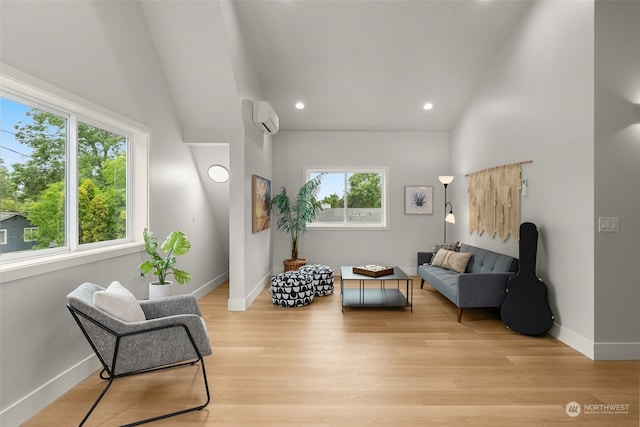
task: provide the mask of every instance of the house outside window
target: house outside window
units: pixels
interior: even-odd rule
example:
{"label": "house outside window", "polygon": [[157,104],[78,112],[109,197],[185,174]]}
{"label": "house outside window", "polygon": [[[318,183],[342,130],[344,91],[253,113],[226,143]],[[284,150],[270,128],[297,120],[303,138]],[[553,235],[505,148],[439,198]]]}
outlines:
{"label": "house outside window", "polygon": [[15,212],[2,212],[0,215],[0,222],[2,230],[2,254],[13,253],[21,251],[30,251],[34,246],[36,242],[26,240],[27,238],[26,231],[33,228],[26,216]]}
{"label": "house outside window", "polygon": [[307,168],[305,172],[306,181],[322,175],[318,195],[318,199],[322,204],[323,209],[318,218],[308,228],[350,228],[357,229],[370,228],[375,229],[386,228],[387,224],[386,188],[387,178],[387,169],[379,167],[363,168],[330,168]]}

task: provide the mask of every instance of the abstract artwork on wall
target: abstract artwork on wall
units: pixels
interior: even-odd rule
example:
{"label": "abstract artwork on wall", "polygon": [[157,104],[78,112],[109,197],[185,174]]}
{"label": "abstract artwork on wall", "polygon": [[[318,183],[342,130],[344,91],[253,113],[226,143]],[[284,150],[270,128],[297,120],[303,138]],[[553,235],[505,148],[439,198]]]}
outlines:
{"label": "abstract artwork on wall", "polygon": [[270,210],[271,188],[271,181],[256,175],[252,175],[252,232],[255,233],[262,231],[270,227]]}

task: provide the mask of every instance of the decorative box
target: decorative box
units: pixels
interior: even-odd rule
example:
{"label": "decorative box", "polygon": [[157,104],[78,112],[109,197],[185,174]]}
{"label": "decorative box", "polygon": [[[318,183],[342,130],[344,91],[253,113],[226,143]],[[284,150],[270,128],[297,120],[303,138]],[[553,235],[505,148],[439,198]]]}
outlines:
{"label": "decorative box", "polygon": [[370,265],[354,266],[353,269],[353,273],[360,274],[372,277],[377,277],[394,274],[394,269],[395,268],[391,267],[369,264]]}

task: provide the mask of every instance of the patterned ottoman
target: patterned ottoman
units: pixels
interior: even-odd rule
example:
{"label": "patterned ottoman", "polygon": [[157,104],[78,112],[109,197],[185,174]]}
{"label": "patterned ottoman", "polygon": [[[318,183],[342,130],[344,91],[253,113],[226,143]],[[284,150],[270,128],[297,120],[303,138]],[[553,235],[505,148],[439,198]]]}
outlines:
{"label": "patterned ottoman", "polygon": [[310,278],[310,283],[314,286],[316,296],[324,296],[332,294],[334,290],[334,280],[333,269],[329,266],[318,264],[304,266],[299,268],[298,271],[309,276]]}
{"label": "patterned ottoman", "polygon": [[281,273],[273,277],[270,282],[271,286],[272,303],[282,307],[298,307],[308,305],[313,301],[315,294],[314,288],[312,284],[309,276],[298,271],[294,270]]}

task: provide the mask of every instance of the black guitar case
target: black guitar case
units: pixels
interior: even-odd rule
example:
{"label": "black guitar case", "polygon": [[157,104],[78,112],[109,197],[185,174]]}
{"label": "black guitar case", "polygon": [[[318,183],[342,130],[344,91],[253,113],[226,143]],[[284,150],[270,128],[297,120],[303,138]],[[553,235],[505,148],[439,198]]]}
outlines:
{"label": "black guitar case", "polygon": [[501,318],[508,328],[526,335],[539,335],[548,331],[552,326],[554,317],[547,300],[547,287],[536,275],[536,266],[538,231],[535,224],[528,222],[520,224],[519,262],[519,272],[509,280],[507,286],[507,295],[501,307]]}

